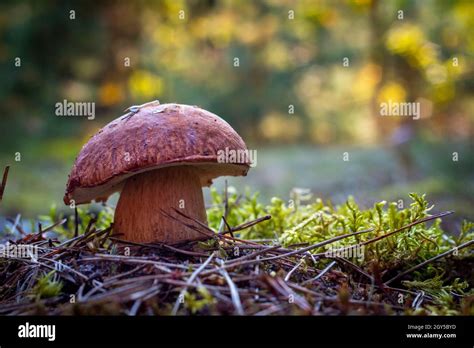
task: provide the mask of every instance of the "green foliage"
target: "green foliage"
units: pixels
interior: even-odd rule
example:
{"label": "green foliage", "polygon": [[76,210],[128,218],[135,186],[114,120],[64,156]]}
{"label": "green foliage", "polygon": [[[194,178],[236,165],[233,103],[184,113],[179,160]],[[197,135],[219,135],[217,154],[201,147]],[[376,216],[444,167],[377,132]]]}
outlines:
{"label": "green foliage", "polygon": [[[353,197],[349,197],[346,203],[338,206],[333,206],[330,202],[325,204],[319,199],[308,205],[287,204],[279,198],[273,198],[268,206],[257,203],[257,195],[239,197],[234,190],[230,190],[228,197],[230,212],[227,220],[232,227],[247,221],[270,214],[272,218],[240,233],[239,237],[248,239],[257,238],[273,238],[284,246],[301,243],[316,244],[335,237],[358,231],[371,230],[370,232],[346,238],[311,251],[318,253],[359,244],[394,231],[428,216],[433,207],[426,199],[425,195],[413,193],[409,195],[412,201],[408,208],[402,208],[402,201],[389,203],[384,201],[377,203],[371,209],[360,209]],[[393,273],[407,269],[474,238],[474,224],[468,221],[463,222],[459,236],[455,237],[444,232],[441,227],[441,218],[425,223],[420,223],[381,240],[365,245],[362,250],[363,256],[355,254],[348,257],[352,262],[371,273],[375,269]],[[433,263],[412,273],[413,280],[405,283],[407,287],[420,290],[433,296],[439,304],[443,303],[447,309],[453,304],[453,291],[461,297],[470,293],[466,291],[468,283],[459,279],[449,280],[445,274],[443,266]],[[223,196],[212,190],[213,206],[207,211],[211,227],[216,228],[223,213]],[[462,258],[473,252],[466,248],[459,251],[455,257]],[[321,259],[322,265],[326,263],[327,259]]]}
{"label": "green foliage", "polygon": [[[104,206],[99,212],[95,213],[91,212],[87,207],[77,207],[78,219],[78,233],[81,234],[85,232],[92,218],[96,219],[94,225],[96,229],[102,230],[110,226],[113,221],[114,211],[110,206]],[[69,217],[64,224],[58,226],[53,229],[60,239],[68,239],[73,237],[76,223],[73,212]],[[64,214],[57,211],[56,205],[53,204],[48,215],[40,215],[38,218],[45,228],[65,218]]]}
{"label": "green foliage", "polygon": [[55,271],[51,271],[38,279],[36,285],[33,287],[32,292],[33,296],[37,299],[49,298],[58,296],[63,288],[63,282],[55,280]]}
{"label": "green foliage", "polygon": [[[212,204],[207,211],[209,227],[218,232],[227,202],[227,223],[233,227],[270,214],[272,218],[236,233],[236,237],[247,239],[266,239],[287,247],[296,244],[305,243],[309,245],[320,243],[332,238],[360,231],[368,231],[356,236],[351,236],[312,250],[316,254],[359,245],[362,254],[352,254],[345,257],[370,274],[377,272],[394,275],[453,248],[474,239],[474,222],[463,221],[458,237],[444,232],[439,218],[425,223],[419,223],[380,240],[361,245],[375,238],[380,237],[427,217],[433,208],[426,199],[425,195],[410,193],[411,203],[382,201],[374,204],[372,208],[361,208],[352,196],[343,204],[335,206],[316,198],[311,204],[302,204],[296,199],[286,202],[280,198],[274,197],[267,206],[258,201],[258,193],[247,192],[241,196],[233,187],[229,187],[227,197],[211,188]],[[401,283],[406,287],[417,292],[422,291],[433,298],[440,307],[426,306],[422,309],[414,310],[412,314],[420,314],[428,312],[434,314],[454,314],[457,297],[464,298],[474,295],[469,279],[464,280],[450,275],[446,271],[446,263],[434,262],[411,273],[410,280]],[[198,288],[194,293],[185,293],[183,306],[193,313],[198,312],[215,302],[204,288]],[[53,280],[54,271],[38,280],[34,293],[41,298],[53,296],[61,292],[62,284]],[[97,228],[102,229],[109,227],[113,219],[113,210],[108,206],[95,215],[97,219]],[[75,226],[73,215],[66,223],[52,230],[57,233],[59,239],[69,238],[73,235]],[[84,233],[92,217],[86,210],[78,209],[79,221],[79,233]],[[63,217],[52,207],[49,215],[40,218],[47,226]],[[452,255],[457,259],[467,258],[472,252],[472,248],[465,248]],[[207,249],[214,248],[219,246],[214,239],[199,243],[200,248]],[[328,258],[317,258],[320,268],[327,264]],[[221,249],[221,258],[227,258],[224,249]]]}
{"label": "green foliage", "polygon": [[[328,239],[358,231],[370,230],[369,232],[349,237],[313,250],[312,252],[317,253],[355,245],[383,235],[426,217],[433,208],[427,201],[425,195],[409,194],[412,201],[407,208],[403,208],[401,201],[388,203],[384,201],[376,203],[371,209],[361,209],[353,197],[349,197],[345,204],[334,206],[329,202],[324,203],[320,198],[309,204],[301,204],[296,200],[292,200],[288,203],[277,197],[272,198],[268,206],[258,202],[258,193],[239,195],[233,187],[229,187],[227,197],[228,210],[227,221],[230,226],[236,226],[266,215],[271,215],[271,219],[260,223],[237,233],[238,237],[246,239],[271,239],[285,246],[302,243],[314,244],[322,242]],[[413,266],[474,238],[474,222],[463,221],[458,237],[445,233],[441,227],[441,218],[429,222],[418,224],[379,241],[365,245],[363,249],[363,257],[354,256],[350,259],[359,266],[366,268],[376,267],[385,270],[398,270],[402,265],[406,268]],[[224,211],[225,196],[213,188],[211,191],[212,205],[207,211],[209,227],[218,231]],[[113,209],[107,206],[94,215],[97,219],[96,229],[108,228],[113,220]],[[72,238],[75,228],[74,216],[70,216],[66,223],[53,229],[59,239]],[[79,224],[79,234],[84,233],[93,215],[83,208],[78,208]],[[49,214],[39,217],[45,227],[62,219],[63,215],[58,213],[53,205]],[[414,280],[423,280],[424,275],[435,276],[442,270],[430,265],[425,270]],[[199,243],[204,248],[213,248],[215,240]],[[456,257],[461,257],[470,251],[462,249]]]}
{"label": "green foliage", "polygon": [[215,303],[215,300],[208,290],[204,286],[200,286],[196,289],[196,293],[186,291],[184,294],[184,307],[188,310],[193,314],[195,314],[201,311],[205,308]]}
{"label": "green foliage", "polygon": [[467,295],[466,290],[469,286],[468,282],[462,281],[458,278],[454,279],[452,283],[445,286],[443,278],[444,274],[440,274],[432,278],[421,281],[416,280],[410,281],[404,281],[403,283],[408,289],[422,290],[426,293],[430,295],[435,299],[435,303],[442,304],[453,304],[452,292],[463,296]]}
{"label": "green foliage", "polygon": [[433,301],[433,305],[428,305],[422,308],[411,311],[409,314],[449,315],[459,315],[456,302],[455,297],[462,298],[465,302],[470,297],[474,296],[474,290],[472,289],[467,281],[463,281],[458,278],[456,278],[447,285],[444,279],[444,272],[432,278],[426,279],[422,281],[418,280],[408,281],[402,281],[403,285],[408,288],[417,291],[419,293],[426,294],[432,297]]}
{"label": "green foliage", "polygon": [[474,239],[474,222],[466,221],[467,220],[463,221],[461,227],[461,231],[459,235],[455,240],[455,245],[459,245],[467,241]]}

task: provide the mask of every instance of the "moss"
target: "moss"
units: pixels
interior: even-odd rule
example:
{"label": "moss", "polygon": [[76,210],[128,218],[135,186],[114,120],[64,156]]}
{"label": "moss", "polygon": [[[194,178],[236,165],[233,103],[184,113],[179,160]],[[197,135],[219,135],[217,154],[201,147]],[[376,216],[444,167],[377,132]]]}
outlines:
{"label": "moss", "polygon": [[[267,205],[260,203],[258,193],[240,195],[235,189],[229,188],[227,196],[211,190],[212,203],[207,212],[210,227],[217,231],[224,213],[224,205],[228,206],[227,222],[232,227],[271,214],[271,219],[238,232],[235,236],[244,239],[270,239],[269,243],[280,244],[286,247],[301,243],[309,245],[320,243],[332,238],[359,231],[368,231],[310,250],[316,254],[357,246],[345,257],[367,274],[371,275],[380,284],[396,275],[438,255],[474,239],[474,223],[465,220],[457,234],[443,230],[440,219],[416,224],[390,236],[374,242],[370,241],[429,216],[434,208],[423,195],[413,193],[409,195],[409,205],[402,201],[392,202],[381,201],[368,208],[361,208],[354,197],[349,197],[344,204],[337,205],[317,199],[309,204],[301,204],[297,199],[287,202],[275,196]],[[431,300],[406,310],[406,314],[417,315],[464,314],[473,312],[474,295],[472,270],[474,259],[471,247],[453,251],[452,255],[430,263],[406,275],[396,285],[411,291],[416,296],[427,296]],[[212,312],[218,303],[204,286],[185,293],[183,307],[190,314]],[[55,279],[53,271],[38,279],[33,292],[38,299],[59,296],[63,284]],[[96,215],[96,229],[106,229],[113,220],[113,209],[107,207]],[[232,256],[213,239],[197,243],[201,250],[219,249],[219,257],[226,260]],[[72,237],[75,226],[74,218],[53,230],[60,240]],[[322,270],[332,259],[321,257],[315,259],[316,263],[303,262],[299,271],[304,273],[311,266]],[[85,210],[78,209],[80,234],[85,232],[92,216]],[[49,215],[41,217],[42,221],[53,223],[61,218],[53,207]],[[265,272],[273,271],[269,265],[261,265]],[[112,244],[110,254],[119,253]]]}
{"label": "moss", "polygon": [[35,298],[38,299],[50,298],[58,296],[60,294],[63,287],[63,282],[55,280],[55,271],[52,271],[40,277],[37,281],[35,285],[32,289],[32,293]]}
{"label": "moss", "polygon": [[208,308],[215,304],[215,300],[206,288],[200,285],[194,292],[189,291],[185,291],[184,296],[184,306],[191,314],[195,314],[202,311],[206,308]]}
{"label": "moss", "polygon": [[[239,199],[237,193],[231,193],[228,198],[230,213],[227,220],[231,226],[236,226],[246,221],[270,214],[273,219],[241,232],[239,237],[248,239],[259,238],[273,238],[284,246],[301,243],[314,244],[348,233],[365,230],[371,230],[370,232],[343,239],[311,251],[317,253],[357,245],[410,224],[417,220],[430,216],[430,211],[435,207],[426,200],[426,196],[414,193],[408,194],[411,201],[407,208],[402,207],[402,202],[379,202],[369,209],[361,209],[353,197],[349,197],[345,204],[334,206],[329,202],[325,204],[318,198],[312,204],[291,206],[279,198],[273,198],[268,206],[257,203],[258,195],[247,195]],[[371,275],[376,271],[382,272],[386,279],[396,274],[453,248],[474,238],[474,223],[465,221],[462,225],[457,237],[441,229],[441,218],[430,222],[419,224],[376,242],[365,245],[363,249],[348,258]],[[450,311],[459,300],[474,294],[471,283],[465,280],[449,277],[450,272],[446,272],[447,262],[436,262],[419,269],[408,276],[411,280],[402,282],[405,287],[418,292],[422,291],[434,298],[434,302],[444,307],[442,311],[435,312],[436,308],[426,309],[434,314],[454,314]],[[211,228],[217,228],[222,214],[223,196],[212,190],[213,205],[208,211]],[[473,247],[453,252],[452,258],[456,260],[470,259]],[[319,259],[320,267],[328,263],[327,259]],[[469,274],[464,274],[465,278],[470,279]]]}

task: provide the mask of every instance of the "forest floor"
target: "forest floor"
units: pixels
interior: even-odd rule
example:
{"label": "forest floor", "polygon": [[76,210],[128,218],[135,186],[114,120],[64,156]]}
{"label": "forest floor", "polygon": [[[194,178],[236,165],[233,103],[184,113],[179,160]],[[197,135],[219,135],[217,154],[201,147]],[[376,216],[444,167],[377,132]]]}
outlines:
{"label": "forest floor", "polygon": [[[400,211],[400,218],[406,215],[409,222],[401,221],[389,230],[375,231],[375,227],[367,228],[361,220],[366,216],[368,225],[393,215],[395,210],[385,213],[380,206],[359,215],[351,204],[341,208],[358,216],[356,231],[334,229],[340,224],[335,220],[320,221],[310,215],[279,236],[262,238],[269,229],[277,230],[280,223],[293,219],[298,214],[282,215],[285,207],[275,200],[274,206],[265,208],[265,212],[273,212],[273,216],[259,213],[260,217],[230,227],[226,219],[222,220],[228,228],[212,229],[176,210],[167,216],[203,234],[202,240],[172,245],[158,244],[141,244],[124,241],[114,234],[112,225],[104,228],[104,215],[88,218],[81,212],[81,222],[61,220],[44,229],[40,224],[36,233],[19,232],[20,239],[4,235],[2,246],[31,246],[29,257],[18,255],[0,258],[0,314],[7,315],[298,315],[474,315],[473,269],[474,263],[472,225],[467,226],[458,239],[443,246],[442,238],[449,238],[439,230],[440,218],[449,218],[450,212],[426,215],[427,206],[422,198],[416,197],[416,201],[409,210]],[[235,195],[219,202],[242,209],[254,205],[251,200],[244,208]],[[331,227],[326,233],[299,243],[308,231],[316,231],[323,226]],[[364,247],[369,256],[364,259],[358,254]],[[329,212],[328,208],[321,205],[317,209],[321,212]],[[230,222],[233,218],[227,209],[224,213]],[[345,210],[338,210],[330,215],[343,214]],[[64,239],[65,231],[75,235]],[[211,221],[214,212],[208,211]],[[303,215],[304,206],[298,209]]]}

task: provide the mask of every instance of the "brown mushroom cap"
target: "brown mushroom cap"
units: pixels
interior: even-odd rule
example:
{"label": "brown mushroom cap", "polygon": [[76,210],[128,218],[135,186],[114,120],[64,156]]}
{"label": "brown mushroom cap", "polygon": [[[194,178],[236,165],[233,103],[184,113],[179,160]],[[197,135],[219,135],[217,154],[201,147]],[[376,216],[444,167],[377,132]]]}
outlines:
{"label": "brown mushroom cap", "polygon": [[72,199],[77,204],[88,203],[95,199],[100,200],[121,189],[125,180],[136,174],[169,166],[184,165],[192,165],[198,169],[202,187],[210,185],[213,179],[220,176],[246,176],[250,164],[248,158],[241,163],[218,163],[218,151],[228,149],[238,151],[247,150],[245,143],[227,122],[214,114],[195,106],[176,104],[160,104],[156,102],[144,105],[137,113],[128,118],[124,115],[111,122],[100,130],[85,144],[77,157],[68,180],[64,202],[69,205]]}

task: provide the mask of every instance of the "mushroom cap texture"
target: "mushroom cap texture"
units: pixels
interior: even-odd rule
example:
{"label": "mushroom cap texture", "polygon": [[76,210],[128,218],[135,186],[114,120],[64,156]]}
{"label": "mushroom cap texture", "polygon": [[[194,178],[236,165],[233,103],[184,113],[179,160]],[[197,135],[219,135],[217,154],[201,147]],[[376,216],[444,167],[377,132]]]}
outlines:
{"label": "mushroom cap texture", "polygon": [[78,155],[72,168],[67,184],[64,202],[69,205],[73,199],[76,204],[88,203],[93,200],[106,200],[113,192],[120,191],[126,179],[136,174],[169,166],[184,165],[192,165],[198,169],[202,186],[212,185],[212,179],[221,176],[245,176],[250,166],[249,156],[236,156],[241,162],[220,163],[219,158],[226,150],[240,151],[247,150],[245,143],[227,122],[214,114],[195,106],[176,104],[161,104],[157,101],[143,105],[134,115],[126,114],[109,123],[89,139]]}

